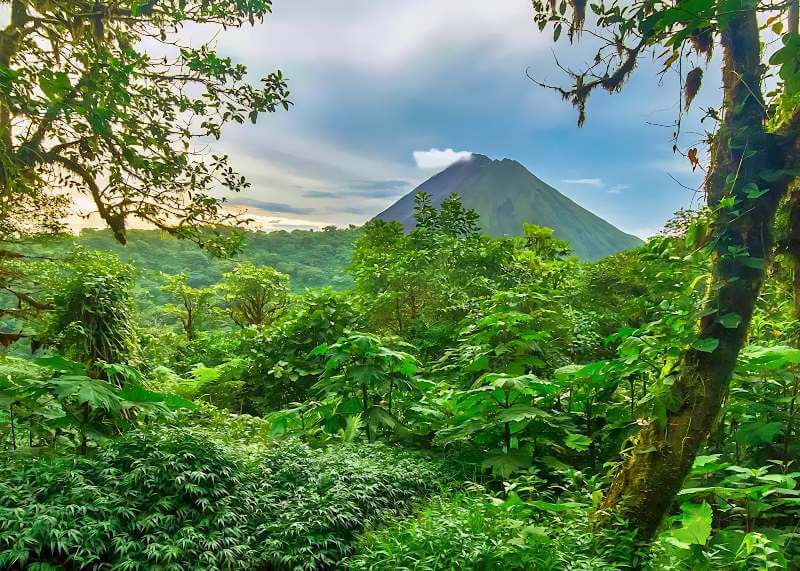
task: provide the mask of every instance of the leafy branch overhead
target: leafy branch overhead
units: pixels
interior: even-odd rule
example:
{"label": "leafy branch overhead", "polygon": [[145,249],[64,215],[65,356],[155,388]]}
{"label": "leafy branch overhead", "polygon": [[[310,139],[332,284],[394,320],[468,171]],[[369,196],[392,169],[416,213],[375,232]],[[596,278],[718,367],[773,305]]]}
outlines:
{"label": "leafy branch overhead", "polygon": [[219,138],[226,123],[256,122],[261,114],[289,108],[287,84],[280,71],[268,74],[257,84],[248,83],[246,67],[216,53],[210,41],[193,47],[181,39],[180,31],[187,25],[201,24],[216,27],[233,27],[262,20],[271,10],[271,0],[228,0],[134,1],[126,0],[54,2],[11,0],[11,21],[0,33],[0,188],[0,230],[5,235],[58,227],[75,194],[86,195],[120,242],[125,242],[128,220],[138,218],[176,235],[197,241],[224,252],[236,245],[199,229],[200,225],[238,223],[238,217],[223,210],[218,190],[240,191],[249,185],[230,165],[226,156],[201,152],[203,140]]}

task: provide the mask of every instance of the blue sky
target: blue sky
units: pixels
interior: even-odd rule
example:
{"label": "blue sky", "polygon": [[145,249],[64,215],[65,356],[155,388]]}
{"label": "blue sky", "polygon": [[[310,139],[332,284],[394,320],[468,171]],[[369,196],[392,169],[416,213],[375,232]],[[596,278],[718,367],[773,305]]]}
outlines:
{"label": "blue sky", "polygon": [[[294,105],[290,111],[263,117],[257,125],[228,127],[215,149],[227,152],[238,169],[254,183],[248,194],[231,200],[246,205],[265,227],[300,227],[364,222],[443,167],[455,153],[437,151],[476,152],[495,158],[513,158],[572,199],[630,233],[646,236],[656,232],[677,208],[690,206],[696,195],[668,176],[691,188],[699,186],[703,174],[692,173],[687,160],[672,153],[672,128],[657,125],[672,124],[678,116],[679,79],[671,72],[660,78],[655,63],[645,59],[622,94],[595,93],[589,101],[589,117],[583,129],[576,126],[576,111],[555,93],[539,88],[526,77],[526,71],[550,83],[564,80],[553,59],[576,68],[594,56],[590,43],[572,46],[564,39],[554,46],[550,32],[540,33],[533,22],[529,0],[406,0],[402,1],[346,0],[325,3],[312,0],[275,0],[274,13],[257,27],[223,32],[218,36],[218,50],[248,65],[254,79],[279,67],[289,79]],[[683,121],[681,143],[684,149],[703,140],[705,127],[699,123],[699,108],[715,103],[720,93],[719,81],[710,71],[692,112]]]}

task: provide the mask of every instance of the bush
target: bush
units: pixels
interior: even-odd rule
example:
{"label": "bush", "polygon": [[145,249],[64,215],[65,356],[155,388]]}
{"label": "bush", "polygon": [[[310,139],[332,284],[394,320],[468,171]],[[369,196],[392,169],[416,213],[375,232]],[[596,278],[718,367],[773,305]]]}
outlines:
{"label": "bush", "polygon": [[356,570],[389,569],[399,570],[474,569],[492,569],[521,570],[534,568],[535,554],[527,545],[528,541],[543,548],[536,554],[541,557],[547,556],[547,547],[535,527],[523,538],[527,523],[510,513],[480,498],[457,497],[436,499],[413,519],[398,521],[394,526],[364,534],[358,545],[359,553],[347,562],[350,569]]}
{"label": "bush", "polygon": [[545,502],[524,503],[512,494],[512,498],[503,502],[483,495],[436,499],[412,519],[398,520],[394,525],[363,534],[357,545],[358,553],[345,563],[353,571],[380,569],[427,571],[451,569],[468,570],[502,569],[507,571],[544,570],[608,571],[634,568],[636,553],[633,540],[633,532],[620,529],[604,532],[592,528],[585,506],[570,503],[552,504]]}
{"label": "bush", "polygon": [[87,569],[235,569],[272,568],[313,569],[335,565],[349,553],[358,531],[384,517],[395,517],[411,508],[415,501],[441,489],[445,480],[444,472],[430,461],[380,445],[313,450],[295,440],[249,448],[212,439],[206,430],[174,427],[147,432],[133,432],[109,444],[89,458],[19,459],[0,468],[0,569],[28,568],[37,563]]}

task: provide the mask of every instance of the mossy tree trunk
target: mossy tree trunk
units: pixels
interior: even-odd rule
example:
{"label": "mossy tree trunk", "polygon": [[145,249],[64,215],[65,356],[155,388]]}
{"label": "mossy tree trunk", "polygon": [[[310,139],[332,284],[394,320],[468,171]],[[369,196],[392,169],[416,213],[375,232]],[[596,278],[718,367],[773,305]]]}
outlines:
{"label": "mossy tree trunk", "polygon": [[[675,373],[674,391],[681,405],[668,412],[665,423],[650,422],[635,438],[632,449],[625,457],[606,494],[604,506],[625,517],[638,528],[642,539],[648,540],[655,535],[707,437],[716,425],[738,355],[745,342],[748,328],[764,277],[764,266],[773,246],[771,231],[778,205],[789,184],[790,176],[783,172],[793,157],[791,137],[767,133],[765,126],[766,113],[761,91],[762,72],[757,18],[754,6],[743,0],[741,8],[722,31],[724,100],[722,121],[712,143],[711,167],[706,183],[707,200],[714,211],[713,273],[705,306],[708,311],[699,324],[698,339],[707,341],[697,345],[706,350],[688,349]],[[731,319],[720,321],[720,316],[737,315],[738,326],[731,327]],[[767,193],[753,199],[753,185]],[[737,199],[732,205],[729,197]]]}

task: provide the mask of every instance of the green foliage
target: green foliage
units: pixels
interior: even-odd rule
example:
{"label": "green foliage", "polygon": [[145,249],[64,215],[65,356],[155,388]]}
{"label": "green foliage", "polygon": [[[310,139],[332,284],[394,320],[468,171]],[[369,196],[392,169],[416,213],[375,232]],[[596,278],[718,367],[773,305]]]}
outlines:
{"label": "green foliage", "polygon": [[525,503],[516,494],[505,501],[478,495],[443,497],[433,501],[413,518],[399,521],[388,527],[366,533],[358,544],[358,553],[346,562],[351,569],[445,570],[450,569],[482,570],[489,569],[528,570],[570,569],[577,570],[614,570],[630,568],[632,554],[636,554],[631,533],[622,532],[621,527],[611,531],[599,532],[592,529],[591,523],[581,513],[581,504],[555,503],[540,501]]}
{"label": "green foliage", "polygon": [[89,377],[83,365],[55,355],[38,359],[32,364],[23,365],[17,360],[6,360],[0,367],[0,408],[8,412],[8,430],[1,431],[8,447],[16,451],[27,444],[29,451],[74,447],[86,454],[90,441],[108,438],[134,426],[145,418],[162,417],[171,409],[193,406],[189,401],[147,390],[141,386],[138,372],[124,365],[102,363],[96,364],[108,381]]}
{"label": "green foliage", "polygon": [[215,293],[214,289],[209,287],[203,288],[196,288],[188,285],[188,275],[184,273],[169,275],[164,275],[164,285],[161,286],[161,290],[172,298],[173,302],[163,305],[163,311],[179,321],[189,342],[194,339],[198,331],[211,314],[213,300]]}
{"label": "green foliage", "polygon": [[453,406],[455,413],[450,426],[437,432],[436,439],[441,444],[467,440],[479,447],[486,447],[497,452],[486,458],[482,464],[483,469],[490,469],[501,478],[508,478],[512,473],[528,466],[539,452],[537,445],[553,443],[553,428],[558,439],[558,422],[546,408],[541,408],[542,399],[552,396],[557,390],[556,386],[533,375],[512,376],[496,373],[487,373],[478,379],[470,390],[457,392]]}
{"label": "green foliage", "polygon": [[352,267],[357,291],[363,298],[373,325],[377,330],[388,330],[413,341],[425,351],[441,349],[442,337],[449,338],[475,302],[492,294],[498,289],[520,284],[531,277],[532,267],[523,245],[513,239],[494,239],[479,234],[475,212],[464,209],[456,194],[445,201],[439,209],[432,206],[428,198],[423,194],[418,196],[417,228],[406,236],[398,223],[375,220],[366,224],[355,248]]}
{"label": "green foliage", "polygon": [[348,331],[359,328],[360,317],[351,299],[347,295],[329,290],[310,291],[297,300],[283,317],[269,329],[256,331],[245,341],[243,352],[250,364],[246,373],[248,381],[244,391],[245,406],[247,410],[264,412],[284,408],[291,403],[305,401],[309,388],[316,382],[323,371],[323,361],[321,357],[309,356],[313,350],[323,344],[333,344]]}
{"label": "green foliage", "polygon": [[[354,333],[330,346],[321,345],[309,355],[323,354],[326,359],[323,376],[313,388],[339,400],[338,408],[348,410],[350,414],[362,414],[366,419],[367,440],[371,442],[378,426],[384,425],[395,429],[399,422],[393,412],[393,398],[397,399],[397,393],[407,392],[415,389],[414,377],[418,369],[418,363],[412,355],[387,347],[387,341],[373,335]],[[395,341],[395,345],[409,349],[413,347]],[[329,428],[333,419],[329,417],[325,420]]]}
{"label": "green foliage", "polygon": [[[289,296],[285,276],[244,259],[229,277],[237,261],[214,261],[143,232],[141,247],[164,253],[171,272],[185,264],[194,271],[176,275],[148,272],[133,290],[130,277],[123,280],[128,309],[133,295],[148,314],[135,328],[143,348],[126,365],[97,360],[89,367],[57,355],[30,361],[6,357],[0,364],[0,440],[19,456],[86,451],[86,465],[67,456],[44,461],[100,479],[98,463],[132,438],[154,439],[153,447],[137,444],[136,461],[167,479],[184,482],[162,452],[168,431],[177,447],[212,446],[211,459],[233,463],[231,470],[181,463],[178,469],[213,475],[214,484],[234,478],[236,504],[212,508],[153,503],[134,521],[104,513],[80,529],[120,529],[132,558],[107,546],[106,536],[63,532],[73,552],[112,565],[146,568],[162,565],[232,568],[331,568],[347,562],[355,568],[446,569],[458,560],[464,568],[627,569],[790,568],[798,559],[797,531],[798,381],[798,331],[787,298],[792,286],[792,273],[777,265],[753,321],[749,346],[742,352],[717,426],[648,557],[632,544],[635,531],[621,522],[606,534],[593,526],[609,473],[642,426],[659,425],[684,401],[676,386],[681,354],[687,347],[716,351],[716,338],[697,339],[697,320],[710,319],[726,330],[742,326],[738,314],[700,311],[707,287],[707,260],[684,239],[700,218],[676,222],[676,230],[637,250],[589,265],[571,259],[549,230],[528,225],[525,238],[495,240],[478,234],[472,214],[455,199],[436,209],[422,198],[418,212],[422,224],[407,236],[397,224],[375,221],[361,231],[352,268],[357,291],[312,290]],[[277,292],[276,316],[241,328],[210,318],[211,292],[225,278],[231,307],[251,294],[267,303]],[[113,284],[118,276],[132,276],[129,266],[97,254],[61,270],[45,263],[35,270],[52,284],[66,274],[78,284],[96,274]],[[425,504],[445,481],[468,474],[496,495],[447,495]],[[354,239],[354,230],[254,236],[250,239],[298,242]],[[22,544],[46,561],[65,563],[66,554],[47,552],[41,530],[18,523],[15,533],[33,533],[38,538]],[[377,440],[426,451],[460,467],[457,475],[415,455],[373,443]],[[118,501],[118,497],[68,496],[91,509]],[[191,311],[195,326],[190,339],[170,326],[173,316],[185,321]],[[127,493],[102,479],[110,494],[139,496],[138,483],[126,480]],[[44,309],[40,323],[52,323],[65,311],[55,296],[52,316]],[[233,522],[231,534],[207,526],[219,517]],[[174,516],[189,513],[192,525],[176,530]],[[194,401],[192,412],[166,413],[190,405],[183,399]],[[168,427],[140,433],[133,431],[160,423]],[[35,331],[40,322],[25,319],[25,327]],[[88,232],[82,239],[109,239]]]}
{"label": "green foliage", "polygon": [[132,289],[136,270],[130,265],[122,262],[113,255],[79,248],[73,252],[68,260],[67,275],[54,296],[55,309],[48,334],[49,344],[57,348],[70,358],[86,363],[90,369],[99,361],[110,363],[124,363],[136,357],[137,345]]}
{"label": "green foliage", "polygon": [[84,568],[150,569],[160,566],[178,568],[252,569],[257,567],[311,569],[334,565],[351,551],[356,532],[380,518],[398,515],[410,509],[420,498],[441,488],[446,474],[425,460],[378,445],[315,451],[295,441],[248,450],[240,440],[224,444],[203,430],[174,427],[126,435],[89,458],[71,458],[20,460],[0,467],[0,568],[32,565],[36,562]]}
{"label": "green foliage", "polygon": [[270,325],[285,308],[288,303],[289,289],[289,277],[268,266],[257,267],[251,263],[240,263],[230,272],[226,273],[220,286],[227,304],[228,311],[233,321],[240,327]]}
{"label": "green foliage", "polygon": [[[138,1],[118,2],[99,12],[93,0],[77,0],[69,2],[17,3],[6,25],[7,40],[0,52],[0,71],[5,79],[0,94],[0,103],[7,111],[0,120],[0,129],[8,135],[0,154],[3,166],[0,199],[0,221],[4,237],[60,228],[69,210],[73,191],[90,197],[97,212],[121,243],[125,243],[128,218],[137,217],[182,238],[192,239],[220,255],[235,249],[239,241],[217,225],[236,222],[238,218],[223,210],[217,188],[239,191],[250,185],[230,167],[227,156],[213,154],[198,158],[196,140],[220,137],[224,124],[258,120],[259,115],[289,108],[287,84],[279,70],[263,77],[259,84],[248,83],[246,67],[216,53],[212,42],[186,43],[175,31],[185,25],[238,27],[261,19],[271,11],[270,0],[188,0],[160,5]],[[39,21],[38,42],[30,40],[28,25],[34,18]],[[168,60],[150,57],[152,49],[170,52]]]}

